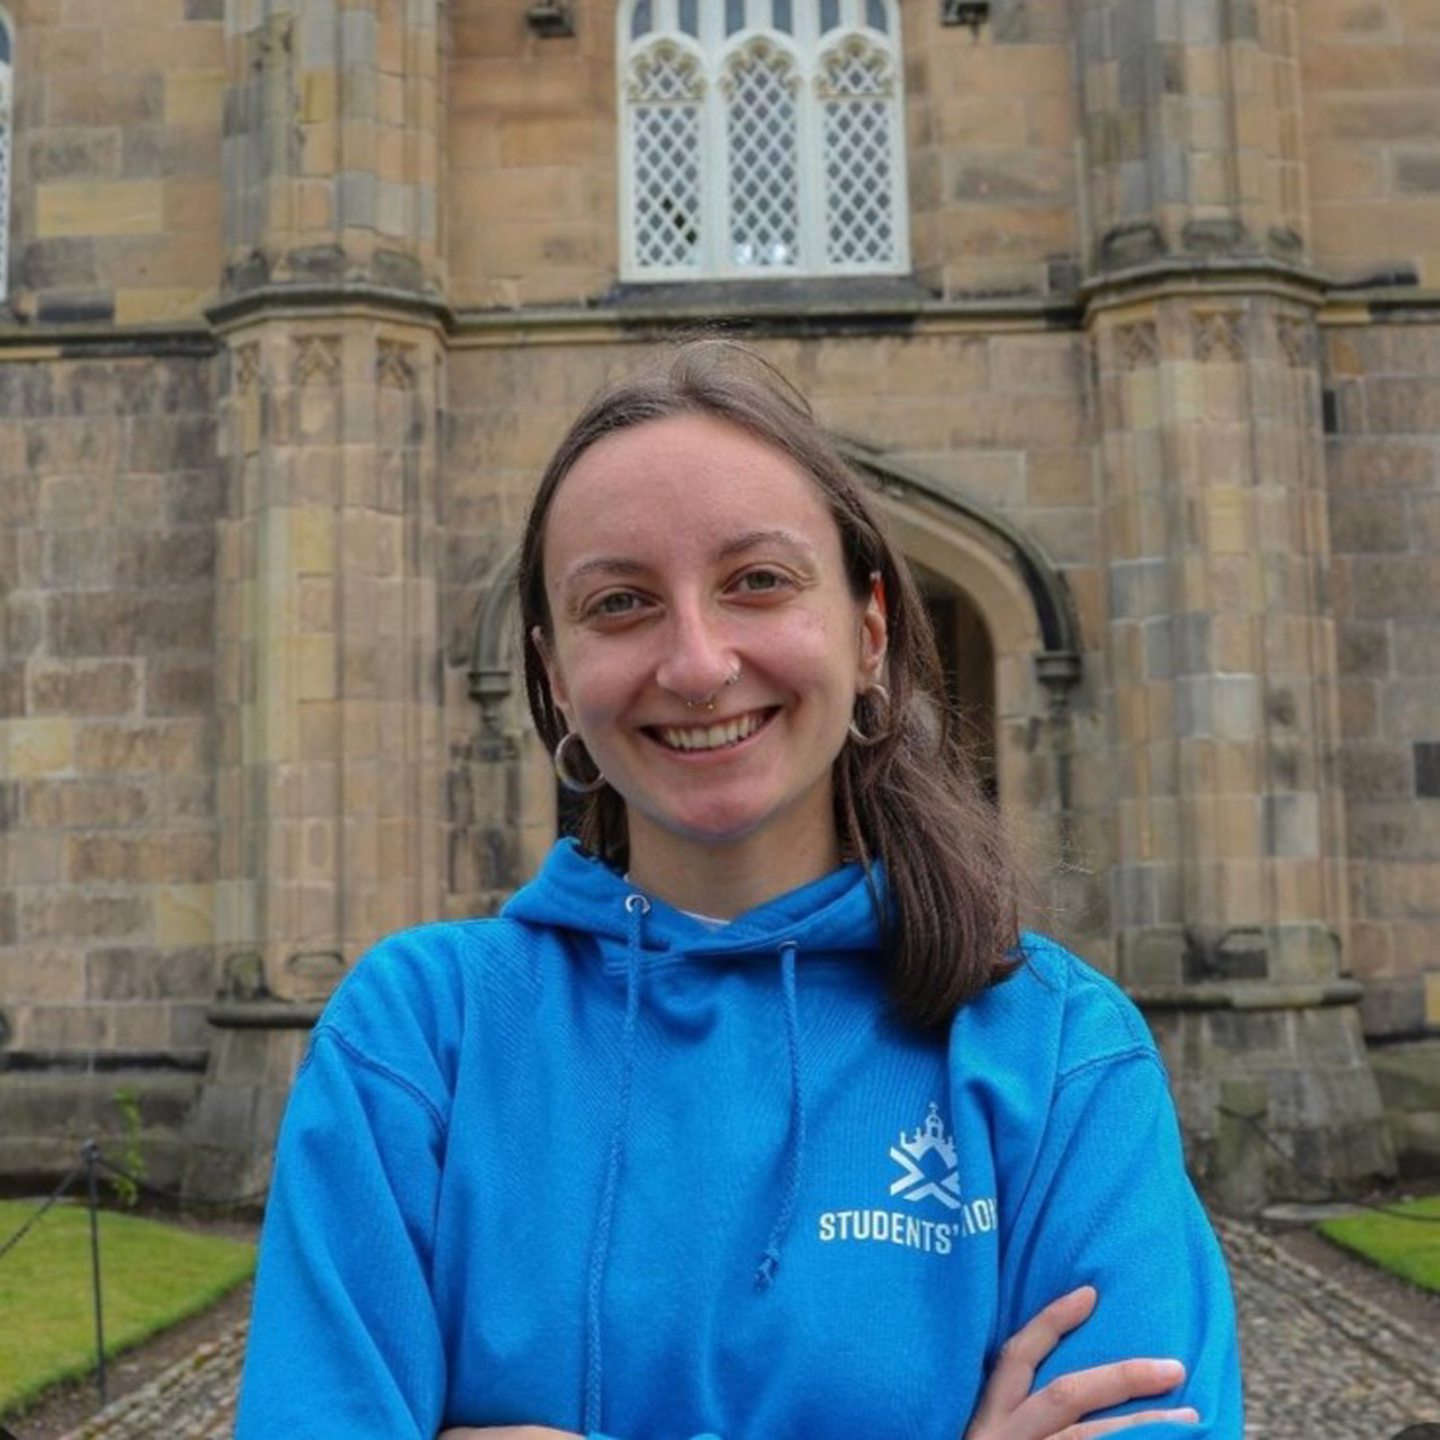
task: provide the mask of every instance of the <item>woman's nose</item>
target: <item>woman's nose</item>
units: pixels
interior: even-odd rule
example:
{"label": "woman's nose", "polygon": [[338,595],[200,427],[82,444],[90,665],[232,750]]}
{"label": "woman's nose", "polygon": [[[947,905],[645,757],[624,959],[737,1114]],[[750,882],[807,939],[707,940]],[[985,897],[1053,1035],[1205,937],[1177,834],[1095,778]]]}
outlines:
{"label": "woman's nose", "polygon": [[665,651],[657,667],[656,677],[658,685],[691,706],[710,702],[738,669],[733,650],[718,626],[704,614],[676,614],[667,630]]}

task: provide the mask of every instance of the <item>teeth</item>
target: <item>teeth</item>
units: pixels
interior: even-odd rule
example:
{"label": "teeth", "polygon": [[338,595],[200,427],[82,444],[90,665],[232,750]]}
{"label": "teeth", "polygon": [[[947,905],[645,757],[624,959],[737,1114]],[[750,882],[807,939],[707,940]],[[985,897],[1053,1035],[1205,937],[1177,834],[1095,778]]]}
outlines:
{"label": "teeth", "polygon": [[729,721],[705,727],[659,727],[660,738],[668,747],[690,751],[712,749],[734,744],[754,733],[761,723],[762,716],[753,712]]}

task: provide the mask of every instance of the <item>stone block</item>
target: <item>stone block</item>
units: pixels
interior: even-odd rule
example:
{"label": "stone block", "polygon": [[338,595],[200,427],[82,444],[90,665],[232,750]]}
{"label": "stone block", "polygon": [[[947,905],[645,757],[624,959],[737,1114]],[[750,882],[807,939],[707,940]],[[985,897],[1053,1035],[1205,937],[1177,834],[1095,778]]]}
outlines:
{"label": "stone block", "polygon": [[144,702],[145,714],[158,716],[209,715],[214,709],[214,667],[210,662],[192,663],[171,660],[155,660],[146,667]]}
{"label": "stone block", "polygon": [[82,727],[76,746],[77,769],[87,774],[119,775],[161,771],[169,773],[193,771],[207,765],[204,728],[200,722],[178,721],[142,724],[93,722]]}
{"label": "stone block", "polygon": [[48,596],[47,623],[52,653],[70,657],[148,654],[166,650],[208,651],[213,631],[208,589],[190,595],[173,589],[165,592],[86,592]]}
{"label": "stone block", "polygon": [[76,662],[60,664],[36,658],[28,665],[28,710],[31,715],[122,715],[132,713],[139,692],[137,666],[129,661]]}
{"label": "stone block", "polygon": [[86,958],[86,997],[91,1001],[142,1001],[207,1000],[213,995],[216,981],[214,950],[208,947],[170,950],[141,947],[107,948],[91,952]]}
{"label": "stone block", "polygon": [[1346,794],[1364,802],[1386,799],[1406,799],[1413,792],[1410,759],[1403,746],[1383,743],[1351,741],[1342,748],[1340,754],[1340,773]]}
{"label": "stone block", "polygon": [[42,238],[61,236],[111,236],[164,233],[164,199],[162,182],[155,180],[97,182],[49,182],[36,186],[36,234]]}
{"label": "stone block", "polygon": [[12,719],[9,723],[9,753],[8,776],[19,779],[64,773],[72,768],[74,762],[75,736],[73,722],[64,718]]}
{"label": "stone block", "polygon": [[1440,97],[1428,94],[1370,94],[1357,95],[1335,94],[1319,96],[1314,106],[1317,130],[1329,136],[1331,141],[1366,141],[1411,140],[1427,142],[1440,130]]}
{"label": "stone block", "polygon": [[1401,194],[1431,194],[1440,193],[1440,155],[1419,153],[1415,154],[1400,153],[1393,157],[1396,190]]}
{"label": "stone block", "polygon": [[[172,885],[154,890],[152,897],[156,941],[163,946],[212,946],[215,936],[213,888],[210,884]],[[206,983],[212,988],[199,993],[210,994],[216,979],[212,973]]]}
{"label": "stone block", "polygon": [[21,803],[26,826],[35,829],[118,828],[134,825],[151,817],[153,812],[151,792],[142,784],[106,778],[101,780],[59,779],[31,779],[21,787]]}
{"label": "stone block", "polygon": [[37,950],[28,947],[24,952],[0,953],[0,995],[8,1002],[76,1003],[84,1000],[84,956],[77,952],[58,949]]}
{"label": "stone block", "polygon": [[136,471],[208,470],[214,465],[216,454],[216,419],[208,414],[139,416],[130,422],[126,456],[127,468]]}
{"label": "stone block", "polygon": [[95,1005],[36,1005],[29,1010],[25,1032],[26,1048],[51,1051],[90,1050],[108,1046],[111,1038],[110,1029],[112,1015],[110,1007]]}
{"label": "stone block", "polygon": [[114,294],[114,320],[117,325],[139,325],[200,319],[205,305],[213,298],[212,290],[193,288],[155,288],[151,289],[119,289]]}
{"label": "stone block", "polygon": [[216,840],[213,834],[201,831],[189,833],[135,835],[105,834],[71,836],[67,843],[67,867],[70,881],[81,884],[195,884],[214,879]]}
{"label": "stone block", "polygon": [[[1382,676],[1390,674],[1392,642],[1391,627],[1387,622],[1343,621],[1336,626],[1337,654],[1339,668],[1342,674],[1355,677]],[[1433,668],[1440,669],[1440,635],[1436,636],[1435,651],[1436,663],[1434,667],[1407,665],[1401,657],[1401,641],[1397,634],[1394,643],[1396,662],[1402,671]]]}
{"label": "stone block", "polygon": [[120,132],[117,128],[89,129],[43,131],[33,138],[29,152],[32,181],[39,184],[61,180],[92,180],[119,177]]}

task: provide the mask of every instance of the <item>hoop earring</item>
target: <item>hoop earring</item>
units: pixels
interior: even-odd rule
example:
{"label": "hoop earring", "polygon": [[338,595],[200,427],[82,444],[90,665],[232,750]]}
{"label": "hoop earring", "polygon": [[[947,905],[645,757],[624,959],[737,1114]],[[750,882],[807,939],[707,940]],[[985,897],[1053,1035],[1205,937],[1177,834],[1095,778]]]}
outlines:
{"label": "hoop earring", "polygon": [[[879,682],[871,682],[857,699],[855,710],[848,728],[849,737],[858,746],[866,748],[879,744],[891,735],[893,727],[892,702],[888,689]],[[868,734],[860,728],[858,721],[862,705],[867,701],[877,701],[882,711],[882,723],[878,729]]]}
{"label": "hoop earring", "polygon": [[560,782],[567,790],[577,794],[586,794],[595,793],[607,784],[605,776],[597,770],[593,779],[585,781],[576,778],[569,768],[571,757],[567,752],[571,742],[580,740],[578,732],[568,731],[561,739],[555,749],[552,757],[554,770]]}

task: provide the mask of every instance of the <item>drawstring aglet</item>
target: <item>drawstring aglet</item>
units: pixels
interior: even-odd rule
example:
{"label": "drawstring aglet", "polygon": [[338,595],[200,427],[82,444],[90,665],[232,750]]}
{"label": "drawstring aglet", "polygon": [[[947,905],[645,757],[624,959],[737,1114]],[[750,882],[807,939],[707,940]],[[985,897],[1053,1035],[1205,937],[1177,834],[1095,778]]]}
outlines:
{"label": "drawstring aglet", "polygon": [[780,1255],[777,1247],[772,1246],[764,1252],[757,1270],[755,1282],[757,1291],[763,1292],[769,1289],[773,1282],[780,1263]]}

